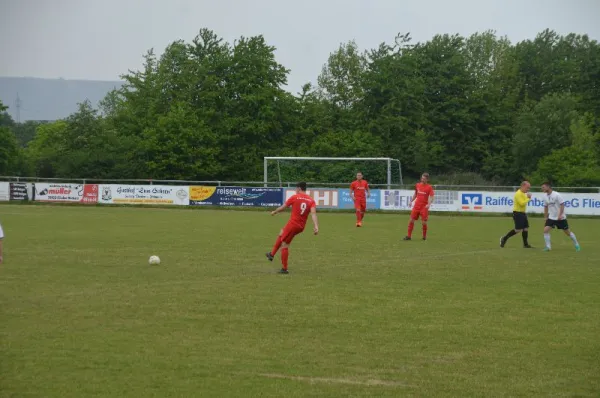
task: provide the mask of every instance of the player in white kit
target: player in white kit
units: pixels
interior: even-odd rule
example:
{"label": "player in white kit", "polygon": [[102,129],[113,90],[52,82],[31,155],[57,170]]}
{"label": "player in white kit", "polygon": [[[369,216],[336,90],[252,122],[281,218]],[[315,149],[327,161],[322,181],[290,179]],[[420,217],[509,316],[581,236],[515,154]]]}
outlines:
{"label": "player in white kit", "polygon": [[565,201],[559,193],[553,190],[550,183],[547,182],[542,185],[542,191],[545,193],[544,198],[544,213],[545,219],[544,234],[545,246],[544,251],[551,251],[551,242],[550,233],[551,229],[556,228],[563,231],[566,235],[570,237],[574,244],[576,251],[580,251],[580,246],[574,233],[570,231],[565,210]]}

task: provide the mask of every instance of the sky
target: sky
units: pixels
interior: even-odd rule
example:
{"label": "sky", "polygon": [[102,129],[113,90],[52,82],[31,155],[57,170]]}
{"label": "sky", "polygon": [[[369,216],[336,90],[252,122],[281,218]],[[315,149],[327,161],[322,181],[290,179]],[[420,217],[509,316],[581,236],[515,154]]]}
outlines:
{"label": "sky", "polygon": [[381,42],[392,42],[397,33],[410,32],[415,41],[425,41],[439,33],[458,33],[465,36],[491,29],[515,42],[533,38],[546,27],[561,33],[584,33],[600,41],[600,0],[412,0],[201,0],[0,0],[0,76],[8,76],[100,80],[119,80],[119,75],[141,68],[143,55],[152,47],[158,55],[169,43],[179,39],[191,41],[201,28],[207,27],[229,42],[241,36],[263,35],[268,43],[276,47],[277,60],[290,70],[287,89],[297,93],[305,82],[315,82],[330,53],[349,40],[355,40],[361,49],[376,48]]}

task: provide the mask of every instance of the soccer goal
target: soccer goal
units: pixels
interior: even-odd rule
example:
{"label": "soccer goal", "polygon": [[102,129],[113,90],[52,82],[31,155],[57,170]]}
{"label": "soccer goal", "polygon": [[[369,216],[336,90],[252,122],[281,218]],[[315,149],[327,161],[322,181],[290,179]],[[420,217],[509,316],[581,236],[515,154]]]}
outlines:
{"label": "soccer goal", "polygon": [[285,182],[305,181],[316,184],[346,185],[356,172],[361,171],[372,185],[384,185],[390,188],[394,185],[403,185],[402,166],[400,160],[389,158],[317,157],[264,157],[264,186],[275,183],[282,187]]}

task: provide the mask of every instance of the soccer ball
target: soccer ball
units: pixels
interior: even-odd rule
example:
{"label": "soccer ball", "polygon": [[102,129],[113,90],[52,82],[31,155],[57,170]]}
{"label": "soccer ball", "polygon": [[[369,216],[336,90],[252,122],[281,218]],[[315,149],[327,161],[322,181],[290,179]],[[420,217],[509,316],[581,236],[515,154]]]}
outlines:
{"label": "soccer ball", "polygon": [[149,259],[149,264],[152,265],[159,265],[160,263],[160,258],[158,256],[154,255],[152,255]]}

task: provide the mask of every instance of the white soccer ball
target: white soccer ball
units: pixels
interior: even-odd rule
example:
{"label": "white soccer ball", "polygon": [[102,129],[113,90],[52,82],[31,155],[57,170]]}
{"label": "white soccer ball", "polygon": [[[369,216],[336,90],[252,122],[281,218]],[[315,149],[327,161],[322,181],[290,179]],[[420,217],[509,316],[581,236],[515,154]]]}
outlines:
{"label": "white soccer ball", "polygon": [[160,263],[160,258],[158,256],[154,255],[152,255],[149,259],[149,264],[152,265],[159,265]]}

